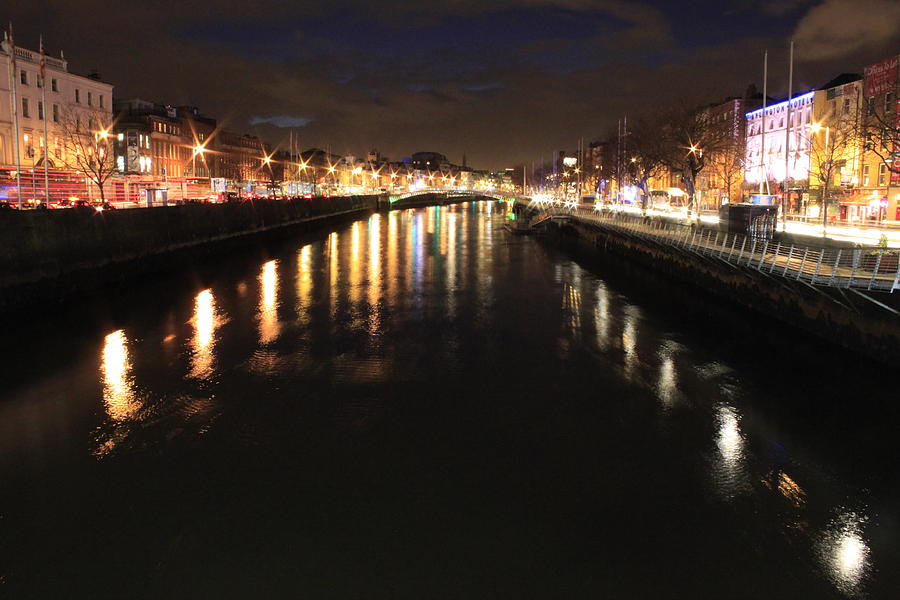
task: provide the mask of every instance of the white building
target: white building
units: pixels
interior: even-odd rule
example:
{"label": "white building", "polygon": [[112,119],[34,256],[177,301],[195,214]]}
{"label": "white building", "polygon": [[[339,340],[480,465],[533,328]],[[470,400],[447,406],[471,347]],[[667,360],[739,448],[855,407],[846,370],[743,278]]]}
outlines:
{"label": "white building", "polygon": [[[745,182],[756,185],[767,180],[771,183],[783,183],[785,178],[786,164],[785,156],[787,141],[790,147],[787,163],[790,184],[808,179],[810,164],[809,127],[812,116],[815,92],[811,91],[791,99],[747,113],[746,122]],[[789,103],[790,105],[790,133],[786,123]]]}
{"label": "white building", "polygon": [[[15,106],[19,119],[19,152],[23,171],[43,165],[44,147],[44,119],[47,119],[50,154],[48,165],[52,168],[64,168],[62,152],[63,143],[60,137],[60,125],[65,118],[77,118],[84,127],[109,128],[112,123],[112,100],[113,86],[93,78],[80,76],[69,72],[65,58],[46,57],[44,81],[39,77],[40,53],[19,47],[12,48],[5,42],[0,49],[0,167],[14,168],[16,164],[12,90],[11,83],[15,85],[16,101]],[[46,108],[42,101],[42,85],[46,85]],[[12,71],[11,51],[15,52],[15,72]]]}

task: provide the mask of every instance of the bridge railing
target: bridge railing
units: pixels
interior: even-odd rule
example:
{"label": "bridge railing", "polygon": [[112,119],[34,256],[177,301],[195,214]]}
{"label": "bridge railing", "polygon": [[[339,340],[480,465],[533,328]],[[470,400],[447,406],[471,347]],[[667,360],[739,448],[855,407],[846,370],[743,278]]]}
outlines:
{"label": "bridge railing", "polygon": [[450,197],[482,197],[498,199],[510,198],[510,194],[504,194],[483,190],[454,189],[450,188],[428,187],[406,192],[395,194],[401,199],[430,194],[444,194]]}
{"label": "bridge railing", "polygon": [[544,206],[543,211],[568,216],[582,221],[599,224],[622,234],[673,247],[679,250],[722,261],[740,269],[753,270],[776,277],[803,282],[815,286],[889,292],[900,289],[900,251],[875,248],[826,248],[778,242],[737,233],[730,233],[657,219],[649,220],[619,213],[603,212],[581,207],[565,209]]}

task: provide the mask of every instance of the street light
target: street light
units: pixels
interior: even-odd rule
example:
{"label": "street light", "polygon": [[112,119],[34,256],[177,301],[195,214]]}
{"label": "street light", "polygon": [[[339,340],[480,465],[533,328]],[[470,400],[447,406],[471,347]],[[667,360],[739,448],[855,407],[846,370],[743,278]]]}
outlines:
{"label": "street light", "polygon": [[192,175],[196,178],[196,158],[198,154],[202,155],[205,151],[205,146],[198,143],[193,149],[192,162]]}

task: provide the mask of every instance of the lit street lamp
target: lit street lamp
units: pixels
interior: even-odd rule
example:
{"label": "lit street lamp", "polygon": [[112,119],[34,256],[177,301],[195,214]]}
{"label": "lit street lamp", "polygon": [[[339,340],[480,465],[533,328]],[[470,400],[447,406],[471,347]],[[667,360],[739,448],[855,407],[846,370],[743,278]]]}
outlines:
{"label": "lit street lamp", "polygon": [[192,158],[192,175],[197,178],[196,169],[196,158],[198,154],[202,155],[205,151],[205,147],[201,144],[197,144],[193,149]]}

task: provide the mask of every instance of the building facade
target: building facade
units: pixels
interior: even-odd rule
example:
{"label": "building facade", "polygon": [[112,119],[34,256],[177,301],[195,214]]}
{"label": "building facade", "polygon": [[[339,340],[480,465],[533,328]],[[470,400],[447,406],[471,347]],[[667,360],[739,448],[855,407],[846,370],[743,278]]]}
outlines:
{"label": "building facade", "polygon": [[899,95],[898,84],[900,56],[894,56],[865,67],[863,87],[863,110],[862,121],[864,138],[857,205],[868,207],[866,213],[870,219],[900,220],[900,169],[891,170],[895,158],[900,157],[900,148],[898,144],[898,129],[900,125]]}
{"label": "building facade", "polygon": [[858,75],[846,74],[835,79],[816,91],[814,97],[812,121],[807,129],[810,151],[810,165],[808,198],[804,195],[802,213],[815,217],[820,217],[823,201],[828,202],[828,216],[854,221],[868,218],[868,204],[860,187],[862,139],[860,132],[862,105],[862,82]]}
{"label": "building facade", "polygon": [[808,131],[812,119],[815,91],[809,91],[786,101],[780,102],[746,113],[746,145],[744,158],[745,180],[751,193],[759,193],[763,195],[775,195],[786,189],[796,191],[805,190],[808,182],[810,163],[810,148]]}
{"label": "building facade", "polygon": [[[11,169],[17,164],[16,139],[18,133],[18,158],[23,170],[42,167],[45,158],[52,169],[66,169],[72,161],[65,154],[66,143],[62,138],[68,125],[77,121],[79,130],[95,134],[109,129],[112,124],[112,102],[113,86],[99,80],[98,76],[85,77],[68,72],[68,63],[64,58],[44,57],[44,73],[41,77],[41,53],[19,47],[14,47],[7,39],[0,49],[0,152],[0,165]],[[44,135],[45,119],[49,139],[45,144]],[[18,132],[16,132],[16,117],[18,117]]]}

